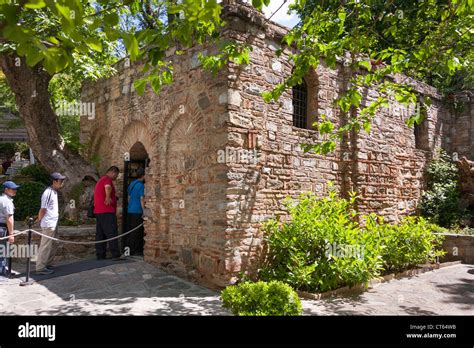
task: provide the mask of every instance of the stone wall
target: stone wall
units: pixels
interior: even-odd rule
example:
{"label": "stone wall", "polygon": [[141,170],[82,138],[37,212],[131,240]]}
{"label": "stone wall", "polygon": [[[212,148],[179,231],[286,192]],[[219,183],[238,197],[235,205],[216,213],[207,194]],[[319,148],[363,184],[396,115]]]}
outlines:
{"label": "stone wall", "polygon": [[[139,141],[143,144],[151,161],[146,172],[145,260],[167,268],[172,272],[183,275],[185,271],[207,276],[209,284],[222,275],[225,258],[225,193],[227,185],[227,172],[225,164],[216,163],[216,153],[223,148],[227,138],[226,122],[227,88],[224,71],[215,76],[201,69],[196,56],[200,49],[196,48],[187,51],[185,55],[174,56],[172,51],[168,52],[170,59],[177,60],[174,83],[164,88],[157,96],[149,87],[143,96],[138,96],[133,87],[133,81],[140,76],[141,65],[126,66],[126,59],[118,65],[118,73],[113,77],[84,85],[81,101],[96,103],[96,119],[81,118],[82,142],[88,145],[86,156],[90,159],[99,157],[101,174],[111,165],[116,165],[123,171],[125,154]],[[121,198],[122,179],[120,175],[115,186]]]}
{"label": "stone wall", "polygon": [[474,264],[474,236],[470,235],[446,234],[444,236],[445,238],[442,247],[446,254],[441,260],[442,262],[457,261],[462,261],[463,263]]}
{"label": "stone wall", "polygon": [[[303,153],[300,145],[320,140],[315,130],[292,127],[293,104],[290,91],[285,92],[277,103],[265,104],[259,93],[271,89],[292,71],[288,56],[292,50],[279,44],[287,29],[265,20],[262,15],[243,5],[229,5],[224,11],[228,25],[221,36],[251,43],[252,49],[249,66],[230,65],[216,76],[202,70],[197,59],[198,47],[188,50],[183,56],[175,56],[171,49],[167,55],[176,62],[173,85],[165,87],[158,96],[148,87],[143,97],[138,96],[132,86],[133,80],[139,77],[140,65],[125,66],[126,59],[118,66],[118,73],[113,77],[84,85],[81,102],[96,102],[96,119],[81,118],[82,143],[88,144],[86,155],[91,159],[99,157],[102,172],[113,163],[123,169],[124,154],[138,141],[143,144],[151,160],[146,176],[145,260],[167,268],[178,275],[190,276],[210,285],[223,286],[233,282],[241,271],[253,272],[262,251],[261,222],[276,215],[287,217],[281,201],[287,196],[295,197],[303,191],[312,191],[321,195],[326,192],[328,181],[332,181],[344,196],[353,190],[359,194],[358,209],[364,213],[376,212],[395,222],[403,215],[414,212],[423,186],[423,171],[437,146],[468,152],[469,135],[457,141],[451,132],[455,121],[451,109],[433,87],[412,81],[421,98],[428,96],[434,101],[427,113],[425,122],[415,131],[403,122],[410,114],[394,101],[388,109],[377,114],[370,134],[353,135],[332,154],[325,156]],[[323,63],[306,77],[309,95],[308,106],[312,122],[325,113],[338,125],[342,121],[331,103],[344,90],[346,82],[343,65],[332,71]],[[363,92],[364,104],[377,97],[375,91],[367,90]],[[276,50],[283,48],[283,54],[277,58]],[[472,114],[466,113],[462,117],[470,120]],[[121,192],[120,176],[116,186]],[[215,48],[207,47],[209,53],[215,52]]]}
{"label": "stone wall", "polygon": [[[408,127],[404,121],[411,113],[393,100],[388,108],[377,113],[370,134],[363,132],[351,135],[346,146],[339,144],[335,153],[325,156],[303,153],[300,144],[317,142],[320,138],[316,130],[295,128],[292,121],[293,111],[291,91],[286,91],[278,102],[265,104],[260,96],[260,92],[270,90],[292,72],[292,67],[288,57],[292,49],[279,45],[285,29],[275,24],[266,24],[262,17],[248,9],[230,17],[227,35],[236,40],[249,43],[252,47],[250,64],[243,67],[230,65],[229,87],[235,103],[229,105],[229,145],[243,149],[251,147],[252,137],[257,139],[255,143],[260,156],[257,164],[233,163],[229,165],[230,191],[226,198],[230,201],[227,213],[229,230],[232,234],[228,247],[234,253],[227,267],[227,271],[251,270],[262,249],[262,236],[259,230],[260,223],[269,217],[277,215],[287,216],[281,204],[285,196],[297,197],[302,191],[311,191],[322,195],[326,192],[328,181],[332,181],[344,196],[352,191],[358,194],[357,209],[364,214],[373,212],[385,216],[386,221],[398,221],[401,216],[415,212],[424,183],[423,177],[427,163],[432,157],[435,147],[449,147],[449,128],[444,125],[452,121],[450,111],[434,88],[415,81],[409,81],[423,98],[430,97],[433,103],[426,113],[426,119],[418,128],[417,139],[413,127]],[[322,61],[317,70],[310,73],[305,79],[308,89],[308,116],[312,122],[326,114],[336,125],[340,125],[341,118],[332,105],[347,84],[342,62],[335,71],[329,68]],[[362,104],[368,104],[378,96],[374,90],[364,90]],[[396,80],[407,79],[402,76],[394,76]],[[283,49],[281,56],[277,57],[276,52]]]}
{"label": "stone wall", "polygon": [[452,153],[456,153],[459,158],[465,156],[470,160],[474,159],[474,112],[473,108],[474,98],[474,94],[471,90],[470,92],[464,92],[455,94],[448,97],[450,104],[451,117],[447,124],[451,130],[450,137],[449,151]]}

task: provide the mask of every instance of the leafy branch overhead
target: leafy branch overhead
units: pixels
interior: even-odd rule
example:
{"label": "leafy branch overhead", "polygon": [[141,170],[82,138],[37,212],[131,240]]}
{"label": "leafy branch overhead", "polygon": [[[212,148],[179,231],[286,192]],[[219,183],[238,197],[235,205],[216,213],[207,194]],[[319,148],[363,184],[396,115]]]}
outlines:
{"label": "leafy branch overhead", "polygon": [[[159,84],[171,83],[172,70],[165,58],[165,52],[169,47],[176,46],[190,47],[194,43],[203,43],[209,38],[216,35],[216,31],[222,24],[220,16],[221,7],[215,0],[207,1],[184,1],[178,4],[166,1],[146,1],[150,8],[158,9],[166,6],[168,16],[175,14],[172,21],[160,11],[157,16],[151,16],[152,22],[147,22],[148,26],[143,26],[137,20],[143,1],[118,1],[44,0],[32,0],[20,2],[1,0],[0,5],[1,41],[2,45],[0,53],[15,52],[18,56],[26,58],[26,63],[32,67],[40,63],[52,75],[70,68],[82,69],[84,78],[100,78],[100,56],[111,52],[116,53],[117,47],[122,46],[132,61],[144,59],[147,69],[154,69],[150,75],[161,74],[159,81],[151,75],[147,80],[157,92]],[[91,76],[92,71],[98,75]]]}
{"label": "leafy branch overhead", "polygon": [[[134,81],[135,87],[139,93],[143,93],[148,85],[157,93],[162,86],[173,82],[173,66],[170,55],[183,53],[186,48],[200,44],[204,46],[213,41],[219,42],[219,33],[224,25],[221,15],[222,6],[215,0],[122,0],[21,0],[0,0],[0,65],[5,77],[0,76],[0,87],[5,93],[4,104],[14,109],[14,103],[29,133],[29,145],[33,150],[39,162],[52,172],[61,166],[70,180],[68,189],[81,182],[84,177],[95,177],[97,170],[78,152],[82,146],[79,140],[79,126],[80,116],[71,107],[63,117],[64,106],[76,103],[80,95],[80,87],[83,79],[96,79],[109,76],[115,72],[114,65],[120,58],[129,57],[124,61],[138,61],[137,66],[143,66],[143,79]],[[229,44],[222,51],[226,59],[239,63],[247,62],[245,49]]]}
{"label": "leafy branch overhead", "polygon": [[[284,37],[284,43],[297,49],[289,57],[294,66],[291,76],[271,91],[264,92],[262,96],[268,102],[276,100],[289,88],[298,84],[311,69],[316,69],[323,59],[331,69],[343,63],[348,81],[346,91],[335,101],[334,108],[348,121],[336,128],[327,115],[322,115],[319,124],[315,124],[323,140],[315,145],[305,146],[305,150],[326,153],[334,150],[336,142],[352,131],[370,131],[373,118],[393,98],[406,105],[419,102],[416,92],[406,81],[398,82],[393,78],[400,73],[430,83],[444,91],[472,86],[473,1],[469,0],[427,0],[414,3],[409,1],[355,0],[344,1],[296,0],[290,8],[301,16],[301,22]],[[138,94],[143,94],[148,84],[157,94],[164,85],[172,83],[174,69],[170,54],[179,55],[189,48],[199,44],[203,48],[199,58],[205,68],[216,73],[229,62],[249,64],[250,43],[222,42],[220,34],[225,24],[222,15],[222,4],[214,0],[121,0],[28,0],[22,1],[0,0],[0,54],[13,53],[24,58],[29,67],[42,66],[49,74],[72,73],[78,79],[103,77],[113,72],[111,66],[120,56],[143,63],[143,76],[133,82]],[[376,89],[380,95],[368,104],[362,96],[368,88]],[[251,0],[257,11],[270,4],[270,0]],[[420,123],[424,115],[417,113],[407,120],[407,124]],[[203,53],[207,47],[216,42],[219,51],[209,54]],[[421,108],[426,108],[430,100],[424,99]]]}
{"label": "leafy branch overhead", "polygon": [[[289,57],[294,67],[292,74],[286,80],[271,91],[262,93],[266,102],[277,100],[285,90],[300,83],[310,69],[316,69],[322,59],[331,68],[335,69],[338,63],[342,64],[348,81],[346,90],[334,101],[334,109],[347,118],[347,122],[337,129],[325,115],[320,115],[320,122],[315,124],[323,140],[318,143],[304,146],[305,151],[313,150],[318,153],[327,153],[336,149],[336,142],[352,131],[358,132],[363,128],[366,132],[370,132],[372,120],[381,107],[387,107],[389,101],[394,99],[406,106],[420,103],[419,110],[405,121],[409,125],[422,122],[423,114],[418,111],[427,108],[430,103],[429,99],[421,100],[406,79],[399,82],[395,78],[399,73],[429,83],[446,93],[473,87],[473,53],[472,46],[474,29],[472,29],[474,5],[472,1],[461,0],[449,1],[392,1],[364,0],[343,1],[296,0],[292,7],[301,17],[301,22],[285,36],[284,41],[288,46],[293,46],[298,50]],[[362,98],[363,92],[370,88],[377,90],[380,96],[367,105]]]}

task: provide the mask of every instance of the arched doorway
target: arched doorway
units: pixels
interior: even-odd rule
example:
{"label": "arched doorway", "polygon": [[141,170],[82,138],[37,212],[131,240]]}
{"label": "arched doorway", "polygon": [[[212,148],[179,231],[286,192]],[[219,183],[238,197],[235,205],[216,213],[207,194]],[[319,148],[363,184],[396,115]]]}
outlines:
{"label": "arched doorway", "polygon": [[[148,154],[144,146],[141,142],[136,142],[129,150],[128,156],[125,156],[124,167],[123,192],[122,223],[122,231],[124,232],[128,231],[136,226],[138,217],[137,214],[128,213],[129,201],[128,189],[130,188],[132,193],[136,188],[138,183],[135,182],[138,178],[140,170],[146,170],[150,162]],[[137,255],[143,255],[143,226],[142,228],[124,237],[122,249],[132,246],[131,253]]]}

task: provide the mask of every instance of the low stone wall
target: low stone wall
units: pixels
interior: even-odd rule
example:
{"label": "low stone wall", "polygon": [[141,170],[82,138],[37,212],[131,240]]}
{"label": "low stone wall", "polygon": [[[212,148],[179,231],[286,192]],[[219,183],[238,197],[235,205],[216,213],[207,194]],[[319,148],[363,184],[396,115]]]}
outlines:
{"label": "low stone wall", "polygon": [[[93,244],[85,245],[63,243],[59,243],[55,256],[55,261],[72,260],[77,260],[91,257],[95,255],[95,247]],[[57,238],[69,241],[75,241],[79,242],[86,241],[95,241],[95,225],[83,225],[81,226],[59,226]],[[27,244],[28,234],[25,234],[15,237],[15,245],[22,245]],[[41,237],[33,232],[32,237],[32,244],[39,245]],[[13,262],[25,263],[27,259],[21,258],[13,258]],[[15,226],[15,230],[20,231],[27,229],[27,226]],[[37,231],[41,232],[41,228],[34,226],[33,229]],[[31,261],[35,261],[34,257]]]}
{"label": "low stone wall", "polygon": [[447,253],[442,259],[443,262],[448,261],[462,261],[463,263],[474,264],[474,236],[470,235],[448,234],[442,234],[446,237],[443,243],[443,248]]}

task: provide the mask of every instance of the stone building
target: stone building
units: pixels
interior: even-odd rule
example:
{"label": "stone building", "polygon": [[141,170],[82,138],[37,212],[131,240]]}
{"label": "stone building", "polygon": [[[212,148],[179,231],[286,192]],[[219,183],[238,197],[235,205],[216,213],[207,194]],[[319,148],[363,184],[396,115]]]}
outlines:
{"label": "stone building", "polygon": [[[224,11],[228,24],[221,37],[251,43],[250,65],[243,66],[229,65],[216,76],[202,69],[197,56],[203,47],[195,47],[178,56],[171,50],[166,54],[175,62],[174,83],[157,95],[149,88],[142,97],[133,90],[133,80],[140,76],[141,65],[126,65],[126,60],[122,61],[114,77],[84,84],[81,102],[96,103],[95,119],[81,119],[81,141],[87,145],[87,156],[98,163],[102,171],[113,164],[125,169],[128,160],[146,163],[146,185],[145,260],[182,275],[188,275],[212,286],[224,286],[234,281],[239,272],[251,270],[262,244],[260,222],[276,215],[286,215],[280,201],[287,196],[296,196],[304,190],[324,194],[330,179],[343,194],[353,190],[359,194],[358,209],[363,212],[377,212],[392,221],[415,210],[423,184],[424,169],[437,146],[472,158],[474,127],[471,95],[458,96],[456,104],[443,100],[435,89],[425,84],[412,81],[421,98],[429,96],[433,101],[421,126],[409,127],[403,123],[409,114],[395,102],[377,114],[370,135],[362,132],[329,156],[304,153],[299,144],[318,142],[318,133],[311,129],[311,122],[324,112],[338,124],[339,118],[331,104],[345,86],[343,66],[333,71],[322,64],[307,76],[303,84],[283,94],[278,103],[266,104],[260,96],[261,91],[269,90],[290,73],[292,68],[288,60],[290,48],[281,46],[280,41],[288,29],[271,22],[245,5],[228,5]],[[363,98],[364,104],[377,97],[375,90],[365,90]],[[276,50],[283,47],[283,54],[277,57]],[[215,48],[207,47],[207,53],[215,52]]]}

